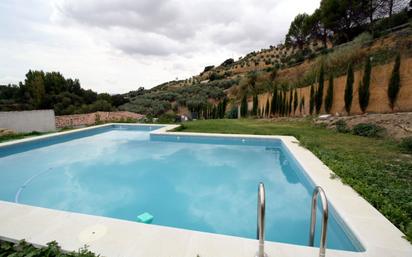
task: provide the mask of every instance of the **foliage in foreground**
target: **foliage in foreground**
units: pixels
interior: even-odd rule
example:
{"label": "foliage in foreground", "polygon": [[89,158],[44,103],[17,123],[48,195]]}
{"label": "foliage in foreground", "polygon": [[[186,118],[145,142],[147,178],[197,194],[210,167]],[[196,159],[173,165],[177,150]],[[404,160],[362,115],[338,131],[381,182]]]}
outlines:
{"label": "foliage in foreground", "polygon": [[400,144],[401,148],[407,152],[412,153],[412,137],[408,137],[403,139],[402,140]]}
{"label": "foliage in foreground", "polygon": [[286,122],[280,121],[274,122],[245,119],[247,120],[228,120],[200,121],[185,123],[184,131],[201,132],[256,134],[288,135],[295,136],[301,144],[310,150],[328,166],[344,183],[348,184],[376,208],[406,235],[407,239],[412,242],[412,185],[412,156],[403,154],[397,143],[386,139],[372,138],[355,136],[349,133],[338,133],[324,128],[316,127],[307,121],[298,121]]}
{"label": "foliage in foreground", "polygon": [[0,241],[0,257],[46,257],[44,256],[51,257],[94,257],[98,256],[88,250],[86,246],[80,249],[76,252],[64,252],[58,244],[58,243],[54,241],[47,243],[47,247],[37,248],[23,240],[16,244],[14,243],[4,241]]}

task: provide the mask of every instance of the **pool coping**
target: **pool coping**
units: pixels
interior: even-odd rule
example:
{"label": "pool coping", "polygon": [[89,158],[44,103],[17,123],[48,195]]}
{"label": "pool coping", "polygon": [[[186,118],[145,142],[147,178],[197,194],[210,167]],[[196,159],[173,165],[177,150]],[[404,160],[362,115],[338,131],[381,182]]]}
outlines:
{"label": "pool coping", "polygon": [[[51,241],[56,240],[64,249],[69,251],[76,250],[86,244],[89,245],[89,249],[104,256],[119,256],[194,257],[198,256],[223,257],[254,257],[258,244],[256,240],[168,227],[156,225],[150,225],[134,222],[98,216],[75,213],[0,201],[0,239],[15,241],[24,239],[36,245],[42,246]],[[181,125],[153,124],[137,124],[110,123],[106,124],[0,143],[0,147],[11,145],[103,127],[116,125],[129,126],[165,126],[150,132],[151,135],[170,136],[204,136],[261,139],[279,139],[285,148],[292,153],[298,164],[305,170],[306,174],[316,185],[320,185],[325,191],[330,202],[340,217],[366,250],[362,252],[353,252],[327,249],[326,255],[340,257],[395,257],[412,256],[412,245],[402,237],[402,232],[398,229],[378,211],[351,188],[343,183],[338,179],[331,179],[333,172],[316,157],[313,153],[299,145],[298,140],[291,136],[278,136],[231,134],[181,132],[170,132]],[[318,256],[318,249],[310,247],[274,242],[265,242],[265,250],[269,257],[281,257]]]}

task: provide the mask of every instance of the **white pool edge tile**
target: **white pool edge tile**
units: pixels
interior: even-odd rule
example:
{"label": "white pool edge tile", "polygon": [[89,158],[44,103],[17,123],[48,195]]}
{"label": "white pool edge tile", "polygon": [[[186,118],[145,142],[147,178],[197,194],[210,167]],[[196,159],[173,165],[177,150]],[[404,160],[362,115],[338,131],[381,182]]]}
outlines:
{"label": "white pool edge tile", "polygon": [[[74,213],[0,201],[0,239],[11,240],[20,240],[24,238],[35,245],[44,245],[48,242],[55,240],[66,250],[76,250],[86,244],[90,245],[90,250],[108,257],[116,256],[173,257],[196,257],[199,253],[199,257],[252,257],[257,249],[257,241],[242,238],[139,223],[97,216]],[[165,126],[156,130],[151,131],[150,134],[164,136],[193,136],[274,139],[280,140],[306,172],[307,176],[317,185],[322,186],[326,193],[329,201],[342,219],[365,248],[365,252],[354,252],[334,250],[327,250],[326,256],[347,257],[406,257],[412,256],[412,247],[410,243],[402,238],[403,234],[381,214],[351,188],[343,184],[337,179],[331,179],[329,175],[334,173],[327,167],[310,151],[300,146],[296,138],[289,136],[276,136],[233,134],[169,132],[180,125],[152,124],[133,124],[111,123],[106,124],[1,143],[0,147],[89,130],[97,128],[115,125],[128,126]],[[270,257],[305,257],[318,256],[318,249],[309,247],[271,242],[266,242],[266,251]],[[81,242],[78,234],[86,228],[103,227],[106,232],[101,237],[90,242]],[[355,201],[357,210],[353,210],[353,201]],[[360,212],[365,215],[356,215]]]}

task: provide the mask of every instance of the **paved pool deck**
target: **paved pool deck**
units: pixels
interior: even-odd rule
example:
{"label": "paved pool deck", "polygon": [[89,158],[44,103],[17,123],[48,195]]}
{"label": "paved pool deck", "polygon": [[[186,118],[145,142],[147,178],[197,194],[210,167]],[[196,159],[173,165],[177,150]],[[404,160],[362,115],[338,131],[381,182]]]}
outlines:
{"label": "paved pool deck", "polygon": [[[98,216],[75,213],[0,201],[0,239],[12,241],[17,241],[22,239],[39,246],[43,246],[48,242],[55,240],[61,245],[64,250],[72,251],[88,245],[90,250],[103,256],[112,257],[118,256],[127,257],[234,257],[254,257],[258,247],[258,241],[243,238],[140,223]],[[326,193],[328,200],[343,221],[366,250],[362,252],[353,252],[327,249],[326,256],[341,257],[412,257],[412,245],[404,239],[402,232],[365,200],[357,194],[354,190],[337,179],[330,178],[333,172],[326,166],[311,152],[300,146],[296,138],[288,136],[270,136],[172,132],[168,132],[179,125],[164,125],[164,127],[151,132],[151,136],[201,136],[273,139],[279,139],[285,148],[293,154],[297,162],[306,172],[309,178],[317,185],[321,186]],[[265,242],[265,251],[269,257],[313,257],[318,256],[319,250],[315,248],[290,244],[271,242]],[[122,125],[133,126],[133,124],[116,124],[108,124],[8,142],[0,144],[0,147],[50,137],[73,133],[94,128],[115,125]],[[141,126],[156,126],[160,124],[134,124]]]}

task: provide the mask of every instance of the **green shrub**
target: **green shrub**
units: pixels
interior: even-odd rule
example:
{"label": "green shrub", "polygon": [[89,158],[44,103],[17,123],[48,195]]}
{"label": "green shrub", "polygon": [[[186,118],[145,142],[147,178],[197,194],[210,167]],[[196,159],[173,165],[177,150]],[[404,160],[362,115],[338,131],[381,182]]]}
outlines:
{"label": "green shrub", "polygon": [[350,63],[355,64],[361,63],[365,56],[365,54],[362,50],[362,47],[373,40],[373,36],[366,32],[356,37],[353,41],[337,46],[328,50],[322,50],[323,54],[316,59],[319,68],[320,63],[324,64],[326,74],[332,72],[336,75],[340,74],[344,74],[346,69]]}
{"label": "green shrub", "polygon": [[59,245],[55,241],[47,243],[47,247],[37,248],[23,240],[15,244],[13,243],[4,241],[0,241],[0,256],[29,257],[27,256],[34,257],[46,257],[44,256],[51,257],[95,257],[101,255],[96,255],[88,250],[87,251],[87,247],[82,248],[75,252],[64,252]]}
{"label": "green shrub", "polygon": [[165,124],[171,124],[176,122],[176,116],[175,114],[171,112],[166,112],[168,113],[165,113],[159,116],[158,121],[158,123]]}
{"label": "green shrub", "polygon": [[226,114],[226,116],[225,114],[226,118],[231,119],[237,119],[238,117],[238,110],[237,106],[233,106]]}
{"label": "green shrub", "polygon": [[335,123],[336,129],[337,132],[342,133],[346,133],[350,132],[350,130],[347,125],[345,121],[341,119],[342,120],[339,120]]}
{"label": "green shrub", "polygon": [[377,21],[373,25],[371,29],[373,32],[373,36],[376,38],[386,34],[389,33],[391,28],[401,25],[408,22],[408,15],[406,10],[404,10],[400,12],[392,15],[391,17],[387,17]]}
{"label": "green shrub", "polygon": [[401,148],[405,150],[407,152],[412,153],[412,137],[407,137],[403,139],[402,140],[400,144]]}
{"label": "green shrub", "polygon": [[3,142],[11,140],[21,139],[26,137],[35,136],[41,135],[45,133],[34,131],[27,133],[16,133],[0,135],[0,143]]}
{"label": "green shrub", "polygon": [[380,137],[382,132],[384,131],[384,128],[372,123],[361,123],[356,125],[355,125],[352,130],[353,134],[355,135],[367,137]]}

